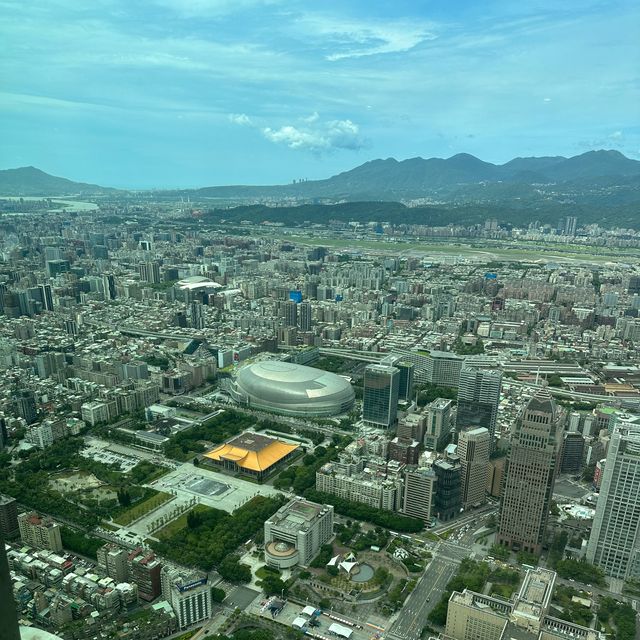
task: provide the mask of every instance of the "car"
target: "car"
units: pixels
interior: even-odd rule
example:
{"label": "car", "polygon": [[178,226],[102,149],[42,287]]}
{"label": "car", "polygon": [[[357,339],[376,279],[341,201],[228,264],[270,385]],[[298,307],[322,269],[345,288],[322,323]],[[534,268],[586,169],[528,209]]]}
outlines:
{"label": "car", "polygon": [[429,602],[430,601],[430,597],[427,597],[426,602]]}

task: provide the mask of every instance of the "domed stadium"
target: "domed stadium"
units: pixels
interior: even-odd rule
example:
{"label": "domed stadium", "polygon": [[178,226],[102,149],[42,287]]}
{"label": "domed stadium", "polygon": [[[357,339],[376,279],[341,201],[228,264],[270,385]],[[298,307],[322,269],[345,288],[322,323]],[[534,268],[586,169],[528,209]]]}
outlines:
{"label": "domed stadium", "polygon": [[350,383],[342,377],[319,369],[277,360],[266,360],[243,366],[237,373],[231,389],[231,396],[240,404],[294,416],[332,416],[348,412],[353,406],[355,395]]}

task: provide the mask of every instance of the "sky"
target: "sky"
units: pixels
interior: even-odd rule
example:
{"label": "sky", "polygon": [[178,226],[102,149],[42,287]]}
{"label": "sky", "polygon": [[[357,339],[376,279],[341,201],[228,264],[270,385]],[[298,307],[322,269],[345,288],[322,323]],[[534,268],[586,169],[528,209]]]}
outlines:
{"label": "sky", "polygon": [[322,179],[376,158],[446,157],[463,152],[500,164],[516,156],[575,155],[597,148],[615,149],[640,160],[640,5],[637,1],[545,0],[315,0],[0,0],[0,169],[32,165],[52,174],[105,186],[155,188],[242,184],[285,184],[295,179]]}

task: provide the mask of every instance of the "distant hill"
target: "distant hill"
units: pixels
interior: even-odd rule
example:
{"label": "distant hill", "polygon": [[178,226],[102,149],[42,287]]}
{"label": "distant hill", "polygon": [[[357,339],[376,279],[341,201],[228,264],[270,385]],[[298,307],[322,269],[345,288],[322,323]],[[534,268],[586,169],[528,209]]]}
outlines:
{"label": "distant hill", "polygon": [[13,169],[0,170],[0,196],[62,196],[115,193],[117,190],[92,184],[75,182],[68,179],[50,175],[39,169],[30,166]]}
{"label": "distant hill", "polygon": [[[342,199],[351,201],[374,200],[395,200],[440,195],[444,201],[455,195],[464,198],[467,191],[472,199],[476,197],[477,185],[520,185],[525,193],[528,186],[536,184],[559,184],[591,181],[595,183],[614,184],[617,180],[640,177],[640,161],[629,159],[617,150],[592,151],[573,157],[546,157],[516,158],[502,165],[485,162],[469,154],[458,154],[446,159],[436,158],[424,159],[419,157],[400,161],[393,158],[373,160],[327,179],[279,186],[232,186],[208,187],[188,191],[195,197],[227,198],[292,197],[311,199]],[[516,191],[510,186],[501,190],[518,198]]]}

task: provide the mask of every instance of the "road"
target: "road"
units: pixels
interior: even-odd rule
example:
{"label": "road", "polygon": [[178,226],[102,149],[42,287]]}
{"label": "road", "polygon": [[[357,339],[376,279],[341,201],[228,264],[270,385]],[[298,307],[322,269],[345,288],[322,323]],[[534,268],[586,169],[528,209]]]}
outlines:
{"label": "road", "polygon": [[399,616],[386,635],[392,640],[416,640],[420,637],[422,630],[428,623],[428,616],[432,609],[438,604],[447,584],[456,573],[461,560],[469,555],[469,550],[443,542],[437,550],[437,554],[432,560],[414,589],[405,602]]}

